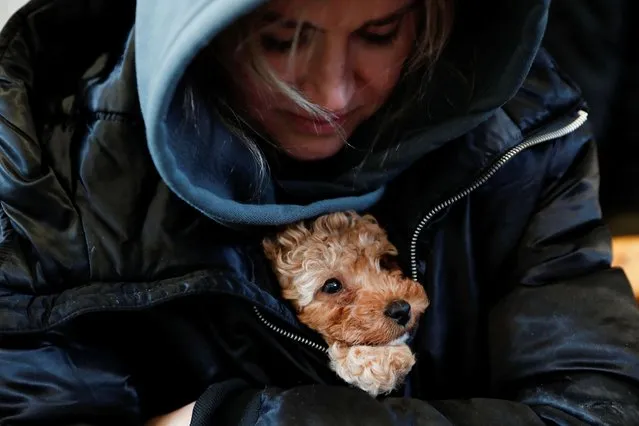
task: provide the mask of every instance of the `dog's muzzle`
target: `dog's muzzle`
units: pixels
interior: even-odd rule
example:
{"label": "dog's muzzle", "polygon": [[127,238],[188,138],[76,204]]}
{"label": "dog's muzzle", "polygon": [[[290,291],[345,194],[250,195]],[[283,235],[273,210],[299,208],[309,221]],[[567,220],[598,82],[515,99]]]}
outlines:
{"label": "dog's muzzle", "polygon": [[404,300],[397,300],[388,304],[384,313],[388,317],[394,321],[399,325],[404,326],[410,321],[411,317],[411,305]]}

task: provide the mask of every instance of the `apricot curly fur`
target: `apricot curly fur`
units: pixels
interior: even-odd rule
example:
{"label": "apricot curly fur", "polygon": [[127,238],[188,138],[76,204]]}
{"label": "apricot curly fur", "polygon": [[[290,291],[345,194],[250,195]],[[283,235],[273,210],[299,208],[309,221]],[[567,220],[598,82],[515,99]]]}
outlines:
{"label": "apricot curly fur", "polygon": [[415,358],[408,345],[386,346],[345,346],[334,344],[329,347],[329,356],[332,369],[346,382],[358,387],[373,396],[388,393],[394,390],[406,377],[415,363]]}
{"label": "apricot curly fur", "polygon": [[[374,217],[353,212],[340,212],[321,216],[313,221],[297,223],[288,227],[271,239],[264,240],[263,247],[281,285],[283,297],[291,302],[296,309],[300,321],[319,332],[330,346],[331,367],[347,382],[356,385],[372,394],[390,391],[404,378],[414,363],[414,357],[406,345],[393,343],[413,329],[429,302],[422,285],[406,277],[393,261],[398,252]],[[401,325],[384,314],[390,303],[399,300],[409,302],[412,313],[407,324]],[[337,279],[343,287],[337,294],[327,294],[321,291],[324,284],[330,279]]]}

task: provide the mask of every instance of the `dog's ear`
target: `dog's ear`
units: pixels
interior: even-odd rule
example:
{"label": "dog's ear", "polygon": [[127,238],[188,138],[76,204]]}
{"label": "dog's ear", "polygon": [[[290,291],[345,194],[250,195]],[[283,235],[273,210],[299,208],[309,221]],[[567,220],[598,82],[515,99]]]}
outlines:
{"label": "dog's ear", "polygon": [[279,246],[273,238],[268,237],[262,240],[262,247],[265,254],[268,260],[272,262],[279,257],[279,253],[280,251]]}
{"label": "dog's ear", "polygon": [[362,221],[368,223],[368,224],[377,225],[379,226],[379,224],[377,220],[373,215],[369,214],[364,214],[361,218]]}
{"label": "dog's ear", "polygon": [[383,229],[376,218],[370,214],[365,214],[360,218],[359,225],[363,231],[364,230],[375,236],[375,240],[380,244],[379,248],[379,252],[383,254],[380,263],[387,265],[385,269],[397,269],[397,261],[398,251],[395,245],[390,242],[388,235],[385,229]]}
{"label": "dog's ear", "polygon": [[312,223],[311,227],[316,235],[328,235],[338,233],[343,233],[350,229],[360,221],[361,217],[354,211],[341,211],[330,213],[317,217]]}
{"label": "dog's ear", "polygon": [[299,222],[285,228],[272,237],[266,238],[262,241],[262,246],[268,259],[272,261],[281,257],[286,252],[293,250],[301,245],[303,241],[311,234],[304,222]]}

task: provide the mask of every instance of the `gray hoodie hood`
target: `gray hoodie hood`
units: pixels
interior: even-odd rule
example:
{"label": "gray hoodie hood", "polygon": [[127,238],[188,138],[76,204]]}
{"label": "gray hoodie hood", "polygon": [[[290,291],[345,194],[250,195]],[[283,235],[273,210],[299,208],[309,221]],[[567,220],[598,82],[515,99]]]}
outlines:
{"label": "gray hoodie hood", "polygon": [[[401,142],[372,152],[360,166],[323,179],[277,182],[272,178],[260,191],[256,200],[253,196],[258,170],[248,150],[231,132],[204,111],[199,119],[197,131],[184,131],[180,86],[180,82],[188,66],[213,37],[239,17],[260,5],[263,0],[137,0],[135,33],[136,71],[140,103],[152,158],[162,178],[177,195],[208,216],[223,223],[238,225],[279,225],[337,210],[368,208],[381,198],[386,184],[422,156],[477,126],[514,95],[523,81],[539,47],[545,27],[549,0],[485,0],[481,2],[462,0],[458,2],[455,28],[450,42],[428,85],[427,97],[423,101],[423,107],[410,112]],[[303,195],[304,202],[281,202],[275,189],[282,185]]]}

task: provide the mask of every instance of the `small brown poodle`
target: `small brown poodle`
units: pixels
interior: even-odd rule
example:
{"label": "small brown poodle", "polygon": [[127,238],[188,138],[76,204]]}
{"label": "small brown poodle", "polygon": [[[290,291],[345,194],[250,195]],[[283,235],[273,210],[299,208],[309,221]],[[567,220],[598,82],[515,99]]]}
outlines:
{"label": "small brown poodle", "polygon": [[406,342],[429,303],[422,285],[405,277],[394,261],[398,251],[389,241],[386,233],[371,215],[361,216],[351,211],[323,215],[309,223],[301,222],[288,227],[271,239],[264,240],[263,246],[282,288],[283,297],[292,303],[301,322],[320,333],[329,345],[330,366],[342,379],[374,396],[392,391],[403,381],[416,361]]}

